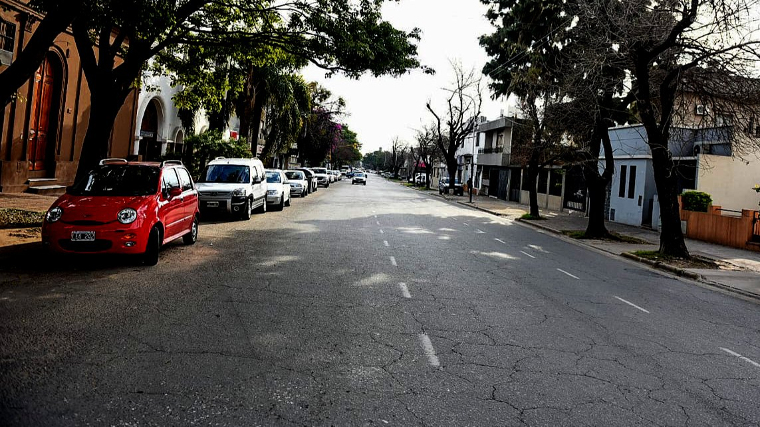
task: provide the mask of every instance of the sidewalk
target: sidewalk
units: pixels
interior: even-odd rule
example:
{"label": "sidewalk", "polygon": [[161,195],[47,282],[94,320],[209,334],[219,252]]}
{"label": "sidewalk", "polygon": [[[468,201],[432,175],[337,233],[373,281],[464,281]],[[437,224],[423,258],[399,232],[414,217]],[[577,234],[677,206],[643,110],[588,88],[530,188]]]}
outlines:
{"label": "sidewalk", "polygon": [[[733,248],[686,238],[686,244],[691,254],[712,260],[722,266],[720,269],[705,269],[681,268],[652,262],[633,256],[632,252],[643,250],[650,251],[659,249],[659,233],[653,230],[612,222],[606,222],[607,229],[615,233],[649,242],[645,244],[571,239],[575,242],[614,254],[637,260],[667,271],[747,296],[760,298],[760,252],[756,252]],[[529,206],[485,196],[473,196],[473,202],[469,203],[469,196],[441,196],[447,199],[469,207],[516,220],[559,234],[565,231],[581,231],[586,229],[587,219],[583,213],[568,210],[563,212],[543,210],[539,213],[547,220],[533,221],[520,219],[521,216],[529,211]],[[441,197],[435,190],[429,194]]]}
{"label": "sidewalk", "polygon": [[[54,203],[58,196],[50,196],[22,193],[0,193],[0,209],[17,209],[38,212],[46,212],[49,207]],[[12,228],[4,229],[0,228],[0,248],[31,243],[35,243],[40,242],[41,237],[38,229],[30,228]]]}

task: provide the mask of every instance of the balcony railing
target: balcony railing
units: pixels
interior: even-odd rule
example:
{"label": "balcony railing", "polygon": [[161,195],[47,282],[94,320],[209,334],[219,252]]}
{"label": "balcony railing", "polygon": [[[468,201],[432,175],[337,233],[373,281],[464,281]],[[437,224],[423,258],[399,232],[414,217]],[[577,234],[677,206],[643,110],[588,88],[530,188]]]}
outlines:
{"label": "balcony railing", "polygon": [[501,146],[497,146],[495,147],[485,147],[482,152],[479,149],[479,153],[483,154],[502,153],[505,147]]}

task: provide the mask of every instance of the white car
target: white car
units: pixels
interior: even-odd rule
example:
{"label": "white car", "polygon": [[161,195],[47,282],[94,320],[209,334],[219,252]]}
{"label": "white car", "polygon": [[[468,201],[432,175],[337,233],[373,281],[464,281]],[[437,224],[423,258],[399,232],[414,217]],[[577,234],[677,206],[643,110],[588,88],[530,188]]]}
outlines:
{"label": "white car", "polygon": [[284,172],[289,182],[290,188],[290,192],[291,196],[296,195],[296,196],[305,197],[309,192],[308,185],[308,181],[304,173],[305,172],[294,170],[286,170]]}
{"label": "white car", "polygon": [[286,206],[290,206],[291,202],[289,180],[283,171],[278,169],[266,169],[267,194],[266,198],[267,204],[274,205],[275,209],[282,210]]}
{"label": "white car", "polygon": [[352,185],[355,184],[362,184],[366,186],[366,184],[367,178],[365,173],[361,172],[358,172],[353,175],[352,181]]}
{"label": "white car", "polygon": [[250,219],[252,209],[257,209],[262,213],[266,212],[266,202],[267,186],[262,162],[255,158],[227,158],[219,157],[208,163],[196,184],[199,195],[201,213],[224,212],[239,216],[245,219]]}
{"label": "white car", "polygon": [[325,187],[329,187],[331,181],[330,176],[326,168],[311,168],[314,172],[317,179],[317,184]]}

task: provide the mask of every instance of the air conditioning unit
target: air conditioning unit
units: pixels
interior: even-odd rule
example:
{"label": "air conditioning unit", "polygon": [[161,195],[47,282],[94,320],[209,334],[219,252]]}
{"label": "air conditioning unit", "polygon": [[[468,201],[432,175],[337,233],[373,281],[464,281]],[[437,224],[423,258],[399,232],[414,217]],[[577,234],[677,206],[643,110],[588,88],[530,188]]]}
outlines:
{"label": "air conditioning unit", "polygon": [[695,114],[700,116],[704,116],[708,114],[708,111],[706,106],[702,104],[697,104],[695,110]]}

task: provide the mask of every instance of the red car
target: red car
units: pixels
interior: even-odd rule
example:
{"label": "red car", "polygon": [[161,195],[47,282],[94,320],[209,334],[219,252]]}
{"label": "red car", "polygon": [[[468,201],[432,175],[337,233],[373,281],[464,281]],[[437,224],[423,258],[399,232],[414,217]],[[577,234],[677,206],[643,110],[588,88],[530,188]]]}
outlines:
{"label": "red car", "polygon": [[139,162],[128,162],[124,159],[104,159],[89,175],[87,179],[75,184],[53,204],[46,214],[42,229],[42,242],[54,251],[66,253],[110,253],[143,255],[144,264],[155,265],[158,261],[158,254],[161,246],[182,236],[185,244],[193,244],[197,241],[199,207],[197,191],[188,171],[179,161],[165,161],[161,163]]}

